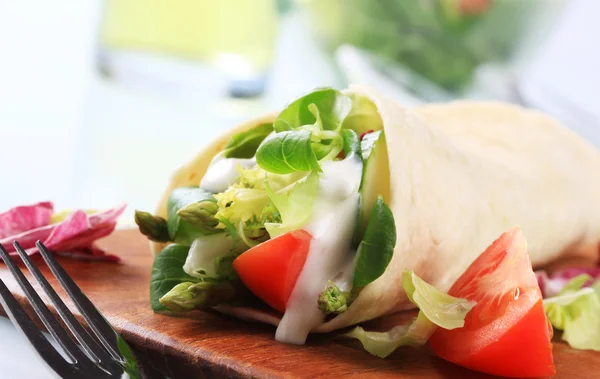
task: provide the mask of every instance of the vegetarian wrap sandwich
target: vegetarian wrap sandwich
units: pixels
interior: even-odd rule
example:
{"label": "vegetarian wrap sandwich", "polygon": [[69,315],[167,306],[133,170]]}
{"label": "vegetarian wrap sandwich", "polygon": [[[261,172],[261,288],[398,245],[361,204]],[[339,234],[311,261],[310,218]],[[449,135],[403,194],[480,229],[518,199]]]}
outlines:
{"label": "vegetarian wrap sandwich", "polygon": [[412,270],[439,290],[446,291],[493,239],[517,224],[527,237],[531,260],[535,268],[569,256],[596,260],[600,231],[600,155],[592,146],[544,114],[493,102],[458,102],[428,105],[409,110],[367,88],[353,86],[343,92],[321,88],[294,101],[279,113],[257,118],[232,129],[200,152],[195,158],[175,171],[154,213],[136,212],[138,227],[150,240],[155,259],[150,289],[153,310],[179,312],[209,307],[247,320],[256,320],[277,325],[276,340],[302,345],[310,332],[328,332],[413,306],[402,286],[403,270]]}

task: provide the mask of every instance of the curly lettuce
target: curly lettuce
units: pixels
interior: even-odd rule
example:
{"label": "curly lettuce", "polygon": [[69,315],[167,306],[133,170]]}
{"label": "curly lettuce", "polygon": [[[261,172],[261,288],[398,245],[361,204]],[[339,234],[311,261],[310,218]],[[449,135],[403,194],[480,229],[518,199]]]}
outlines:
{"label": "curly lettuce", "polygon": [[[257,166],[252,168],[238,168],[239,176],[235,183],[224,192],[214,195],[219,209],[214,216],[219,222],[218,228],[222,229],[228,234],[239,238],[248,246],[253,246],[273,236],[268,230],[284,230],[299,224],[297,220],[304,221],[308,216],[314,196],[315,198],[318,181],[318,176],[309,176],[305,179],[306,173],[293,173],[282,175],[268,173],[263,169]],[[304,208],[301,215],[297,212],[300,208]],[[275,193],[282,192],[281,196]],[[285,216],[285,221],[281,220]]]}
{"label": "curly lettuce", "polygon": [[556,296],[544,299],[544,306],[547,317],[555,329],[563,330],[562,339],[569,343],[570,346],[577,349],[600,351],[600,280],[595,283],[592,287],[583,287],[591,278],[588,274],[583,274],[570,280]]}
{"label": "curly lettuce", "polygon": [[280,216],[281,221],[265,223],[265,227],[271,238],[275,238],[277,236],[291,231],[300,229],[309,219],[311,214],[318,187],[318,173],[313,172],[302,180],[297,182],[289,191],[282,193],[278,193],[273,190],[267,180],[266,185],[266,192],[269,198],[278,211]]}
{"label": "curly lettuce", "polygon": [[385,358],[401,346],[421,346],[425,344],[438,327],[450,330],[463,327],[465,318],[468,313],[476,303],[463,299],[453,297],[437,289],[424,281],[411,271],[404,271],[403,276],[403,286],[409,298],[419,309],[418,317],[411,323],[406,325],[399,325],[386,332],[374,332],[366,331],[358,326],[343,336],[358,339],[366,351],[381,358]]}

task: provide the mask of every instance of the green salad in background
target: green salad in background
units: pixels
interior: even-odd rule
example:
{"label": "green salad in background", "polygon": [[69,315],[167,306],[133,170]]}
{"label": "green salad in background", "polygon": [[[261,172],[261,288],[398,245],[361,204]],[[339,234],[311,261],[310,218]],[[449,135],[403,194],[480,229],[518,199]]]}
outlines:
{"label": "green salad in background", "polygon": [[456,93],[462,91],[470,84],[473,73],[478,65],[488,62],[506,62],[524,41],[541,16],[551,14],[545,9],[561,6],[562,2],[498,0],[302,0],[297,2],[306,7],[312,20],[311,26],[331,51],[342,44],[350,44],[373,53],[392,64],[396,64],[430,81],[445,90]]}

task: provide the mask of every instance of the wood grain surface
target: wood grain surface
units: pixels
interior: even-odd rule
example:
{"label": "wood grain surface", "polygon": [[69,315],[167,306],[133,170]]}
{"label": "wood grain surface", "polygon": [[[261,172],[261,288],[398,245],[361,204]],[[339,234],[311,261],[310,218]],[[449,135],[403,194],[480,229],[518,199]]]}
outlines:
{"label": "wood grain surface", "polygon": [[[402,348],[386,359],[379,359],[366,353],[353,341],[336,338],[335,334],[311,336],[305,346],[295,346],[280,344],[274,340],[275,327],[239,321],[214,312],[195,312],[184,317],[171,317],[153,313],[149,306],[149,281],[152,261],[146,240],[135,230],[121,230],[100,241],[101,246],[122,258],[122,263],[90,262],[59,258],[60,262],[97,307],[132,346],[148,377],[193,378],[234,378],[243,377],[272,378],[333,378],[340,377],[375,378],[488,378],[492,377],[460,368],[438,358],[426,349]],[[600,353],[573,350],[561,342],[554,342],[554,354],[557,371],[556,378],[600,378]],[[22,303],[33,314],[20,289],[4,265],[0,265],[0,277]],[[384,329],[407,314],[401,314],[370,322],[369,327]],[[62,297],[66,298],[38,255],[35,260]],[[77,313],[71,303],[67,302],[68,306]]]}

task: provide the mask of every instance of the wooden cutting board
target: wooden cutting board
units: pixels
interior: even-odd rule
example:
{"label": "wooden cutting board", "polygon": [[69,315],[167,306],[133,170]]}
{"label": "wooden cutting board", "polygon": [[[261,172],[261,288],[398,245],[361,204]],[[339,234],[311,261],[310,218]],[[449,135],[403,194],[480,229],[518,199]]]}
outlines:
{"label": "wooden cutting board", "polygon": [[[59,258],[61,263],[81,288],[134,349],[148,377],[193,378],[228,378],[247,377],[270,378],[329,378],[340,377],[377,378],[488,378],[492,377],[460,368],[438,358],[425,349],[401,348],[386,359],[380,359],[363,352],[357,342],[335,338],[335,334],[311,336],[305,346],[282,345],[274,340],[275,327],[244,322],[212,312],[196,312],[185,317],[170,317],[153,313],[149,306],[149,281],[152,261],[146,239],[136,230],[120,230],[99,242],[102,247],[122,258],[122,263],[88,262]],[[555,342],[554,353],[558,378],[600,378],[600,353],[574,350],[561,342]],[[0,265],[0,277],[23,304],[27,304],[29,312],[33,314],[20,289],[4,265]],[[384,328],[392,324],[395,318],[406,316],[400,315],[373,322],[371,326]],[[55,288],[59,287],[38,255],[35,260]],[[66,304],[76,313],[71,303]],[[64,291],[58,293],[65,299]]]}

